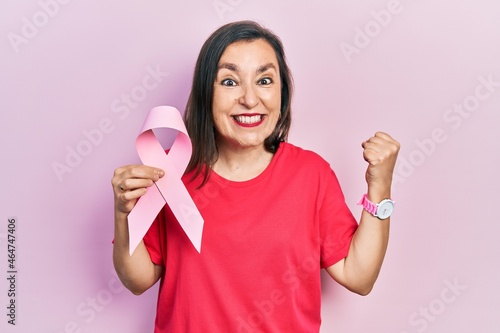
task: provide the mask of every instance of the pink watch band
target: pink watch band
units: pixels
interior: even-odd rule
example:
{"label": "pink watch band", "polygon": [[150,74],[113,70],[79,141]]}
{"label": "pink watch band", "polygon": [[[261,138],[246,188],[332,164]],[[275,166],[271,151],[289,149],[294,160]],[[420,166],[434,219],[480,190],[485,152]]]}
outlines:
{"label": "pink watch band", "polygon": [[369,200],[367,198],[367,194],[364,194],[362,198],[357,202],[357,205],[362,205],[365,210],[367,210],[370,214],[375,215],[376,215],[377,211],[377,205],[373,203]]}

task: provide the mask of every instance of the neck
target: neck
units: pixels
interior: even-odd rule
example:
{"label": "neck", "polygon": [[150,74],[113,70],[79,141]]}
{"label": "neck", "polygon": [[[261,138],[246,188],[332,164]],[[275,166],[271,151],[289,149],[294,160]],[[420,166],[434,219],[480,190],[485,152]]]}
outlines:
{"label": "neck", "polygon": [[224,178],[235,181],[244,181],[252,179],[256,177],[263,172],[272,160],[273,154],[264,149],[264,145],[256,147],[240,148],[218,146],[218,159],[213,166],[213,170],[218,174]]}

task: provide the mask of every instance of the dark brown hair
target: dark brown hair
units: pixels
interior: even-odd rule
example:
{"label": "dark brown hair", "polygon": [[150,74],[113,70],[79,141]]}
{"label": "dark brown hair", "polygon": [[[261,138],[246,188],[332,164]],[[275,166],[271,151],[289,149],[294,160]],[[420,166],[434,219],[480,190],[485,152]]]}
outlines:
{"label": "dark brown hair", "polygon": [[281,83],[281,104],[280,117],[274,131],[264,142],[265,149],[275,154],[281,141],[286,141],[291,124],[291,101],[293,89],[293,80],[287,64],[283,46],[279,37],[269,30],[252,21],[239,21],[224,25],[215,31],[205,42],[200,51],[195,67],[192,85],[184,116],[185,123],[193,145],[193,153],[186,172],[196,170],[193,180],[203,171],[204,175],[203,186],[208,179],[213,164],[217,161],[218,155],[215,136],[215,130],[212,110],[214,85],[218,68],[218,63],[224,51],[230,44],[240,41],[251,41],[259,39],[265,40],[273,47],[278,61]]}

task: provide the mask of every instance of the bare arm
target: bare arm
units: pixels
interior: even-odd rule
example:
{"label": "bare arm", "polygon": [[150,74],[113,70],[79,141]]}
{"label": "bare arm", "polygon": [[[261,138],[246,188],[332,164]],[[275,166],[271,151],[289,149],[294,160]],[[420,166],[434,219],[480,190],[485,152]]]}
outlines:
{"label": "bare arm", "polygon": [[155,284],[161,276],[163,271],[163,267],[153,263],[145,246],[142,241],[132,255],[131,257],[129,252],[128,215],[137,202],[138,198],[146,193],[146,188],[153,185],[158,179],[164,175],[163,171],[152,167],[133,165],[116,169],[112,181],[115,205],[114,214],[114,228],[115,232],[114,236],[113,261],[115,269],[121,281],[128,290],[137,295],[141,294]]}
{"label": "bare arm", "polygon": [[[381,220],[363,210],[359,225],[353,237],[347,257],[326,269],[335,280],[348,289],[362,295],[367,295],[372,289],[380,271],[388,244],[390,219]],[[368,189],[367,195],[369,200],[376,203],[391,196],[392,175],[400,147],[399,143],[385,133],[377,132],[375,136],[362,143],[364,149],[363,156],[369,164],[366,174]]]}

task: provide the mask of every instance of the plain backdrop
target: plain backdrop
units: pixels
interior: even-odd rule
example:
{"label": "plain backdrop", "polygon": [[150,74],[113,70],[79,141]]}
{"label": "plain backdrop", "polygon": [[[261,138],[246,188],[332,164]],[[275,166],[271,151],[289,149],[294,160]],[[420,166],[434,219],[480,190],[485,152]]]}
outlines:
{"label": "plain backdrop", "polygon": [[[402,143],[393,192],[397,207],[392,219],[390,245],[379,280],[370,296],[363,297],[347,292],[323,274],[322,333],[413,333],[420,332],[491,333],[499,332],[500,254],[498,207],[498,176],[500,129],[500,4],[493,0],[265,1],[261,0],[111,1],[30,0],[26,1],[3,1],[0,7],[0,129],[1,149],[0,260],[0,327],[2,332],[44,333],[107,332],[136,333],[153,332],[157,287],[136,298],[120,286],[112,266],[113,200],[110,182],[114,168],[139,161],[133,144],[147,112],[156,105],[172,105],[183,111],[189,91],[195,59],[204,40],[220,25],[234,20],[255,19],[282,37],[294,78],[293,123],[289,142],[315,151],[330,162],[340,181],[349,207],[357,217],[362,211],[355,203],[366,190],[361,143],[380,129],[389,133]],[[8,218],[16,217],[16,298],[8,296]],[[7,324],[10,300],[16,300],[16,326]]]}

